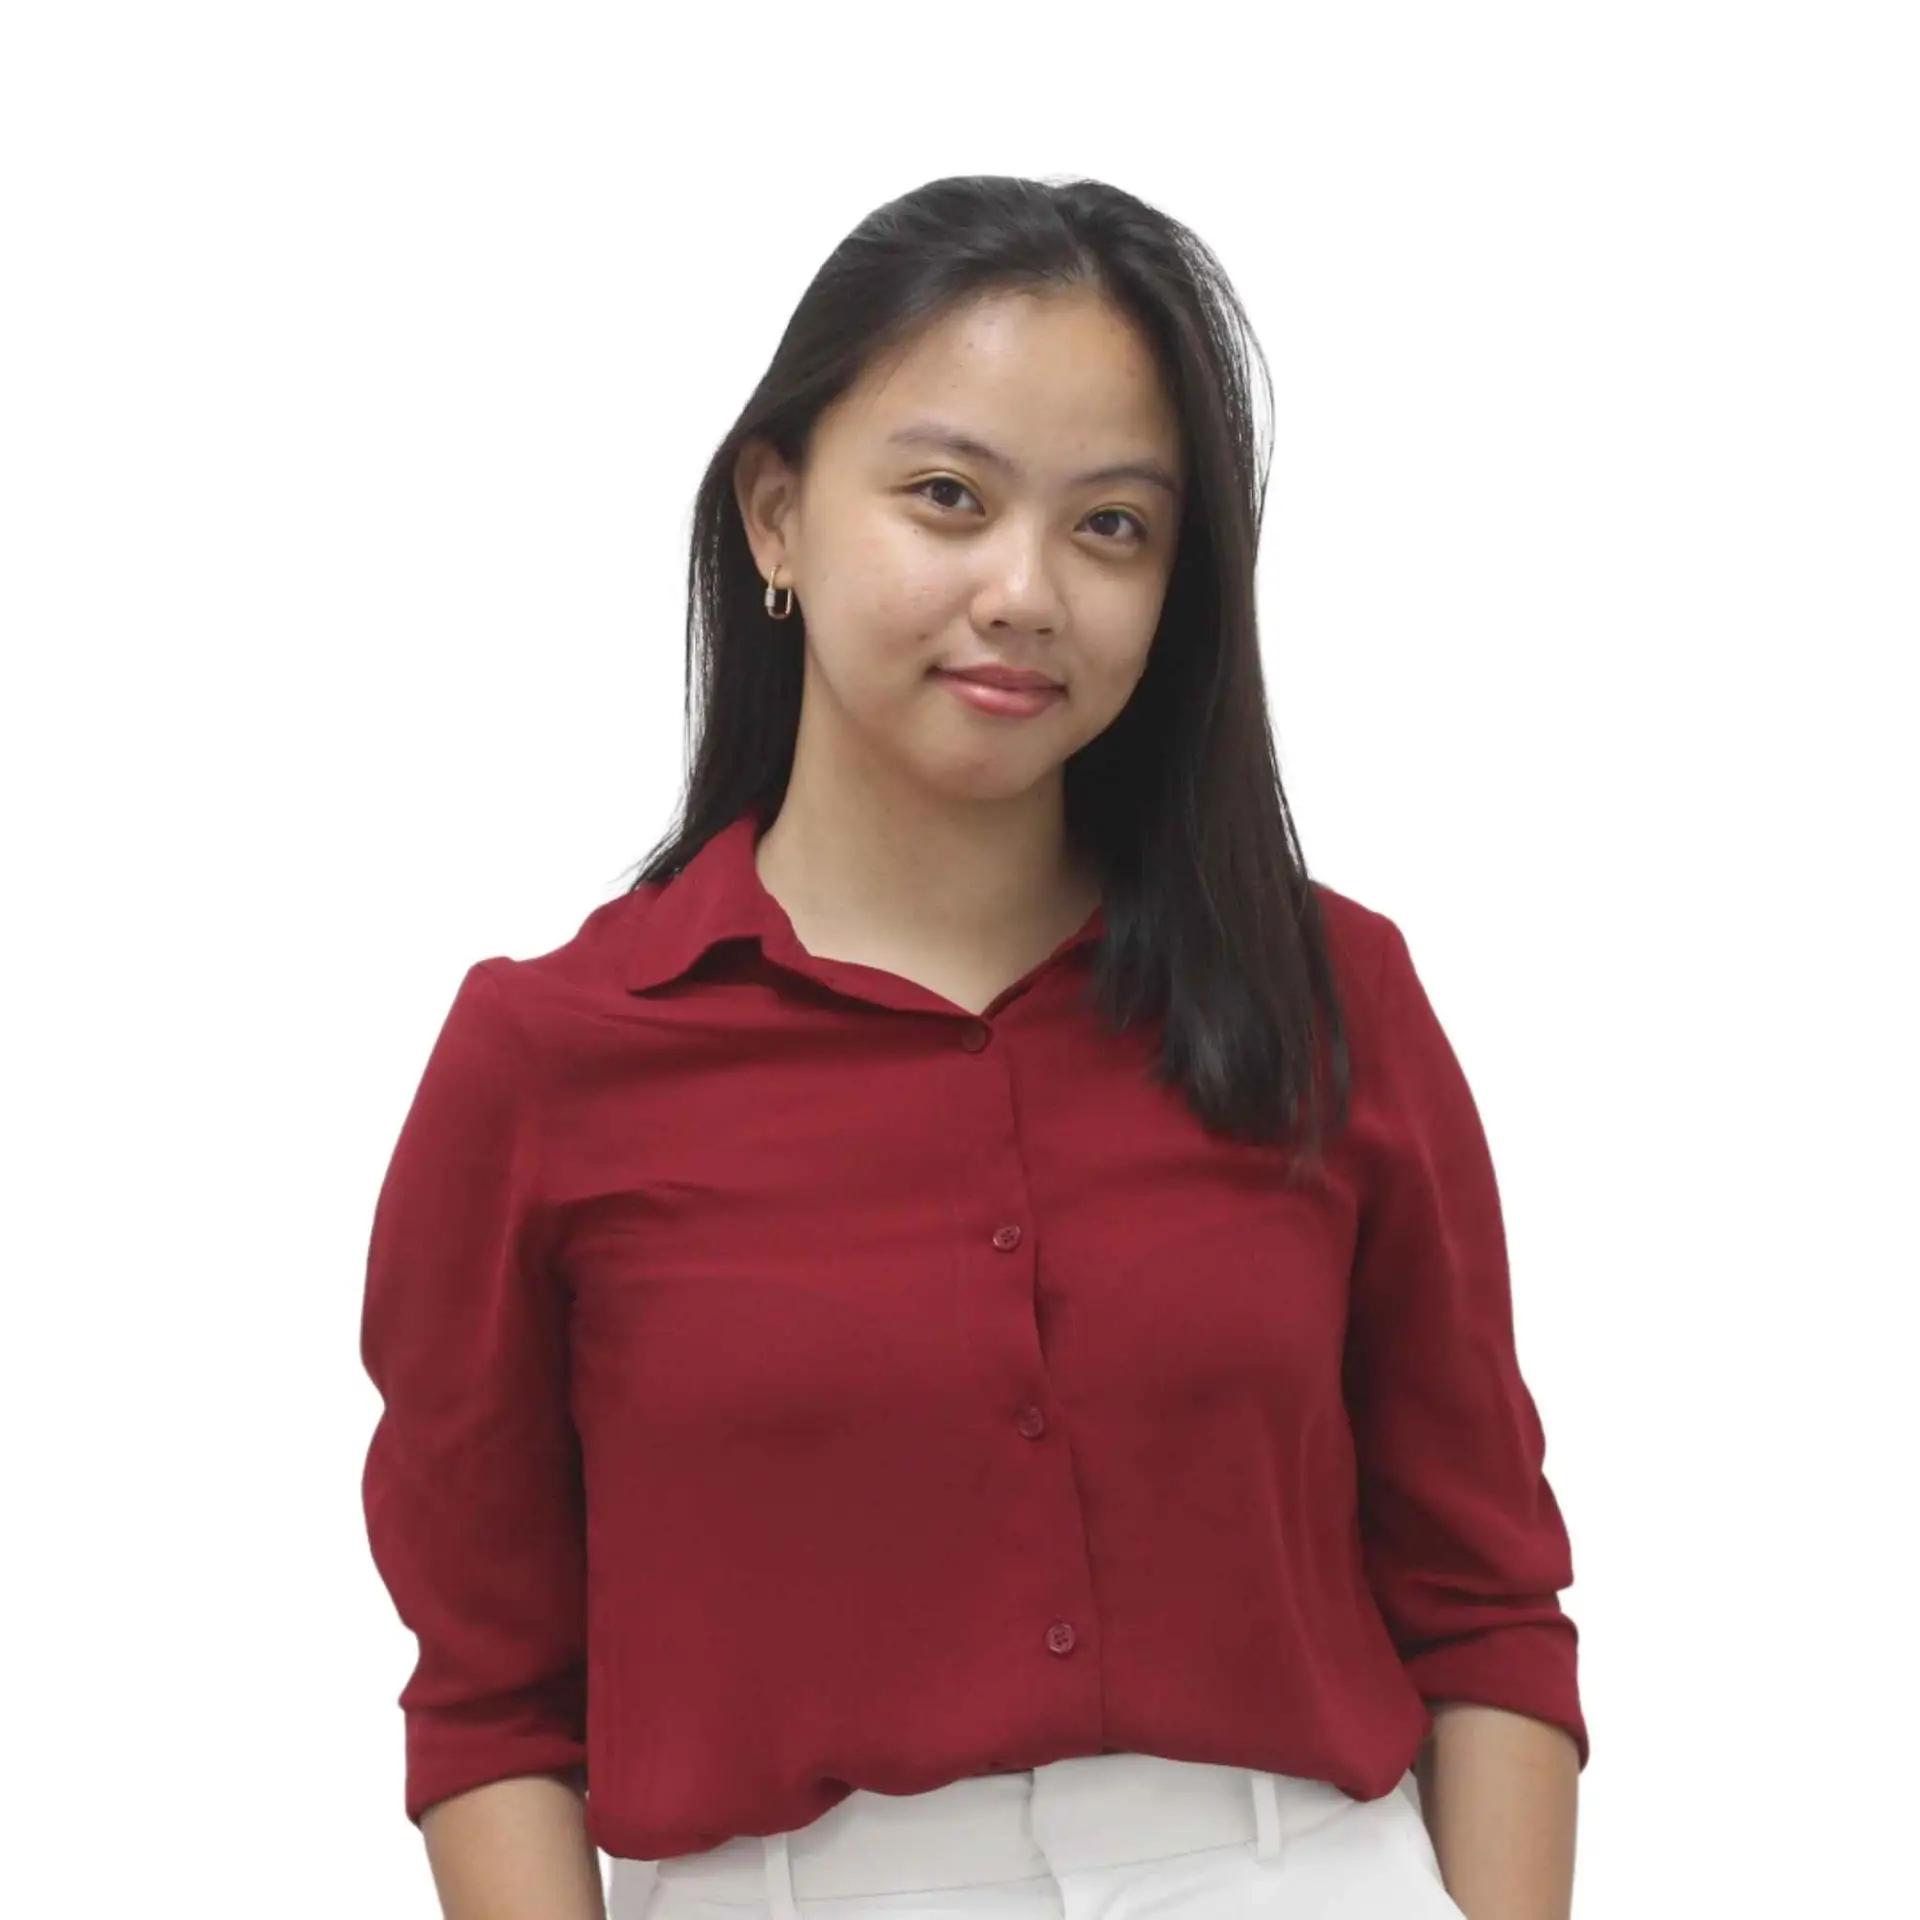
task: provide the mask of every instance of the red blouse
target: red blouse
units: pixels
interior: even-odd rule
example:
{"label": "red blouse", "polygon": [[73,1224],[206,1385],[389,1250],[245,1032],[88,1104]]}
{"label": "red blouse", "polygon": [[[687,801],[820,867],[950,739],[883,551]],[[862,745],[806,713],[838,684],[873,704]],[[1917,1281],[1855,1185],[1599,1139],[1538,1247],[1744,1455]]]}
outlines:
{"label": "red blouse", "polygon": [[1102,911],[977,1016],[900,975],[808,954],[754,868],[755,819],[743,813],[672,879],[604,902],[552,953],[476,962],[454,996],[399,1134],[371,1222],[360,1353],[383,1401],[362,1482],[372,1556],[419,1653],[403,1691],[406,1813],[498,1777],[584,1767],[589,1834],[604,1852],[652,1860],[811,1822],[857,1788],[910,1795],[967,1775],[1118,1749],[1316,1777],[1374,1799],[1411,1766],[1439,1698],[1486,1702],[1559,1724],[1588,1756],[1577,1682],[1569,1539],[1543,1469],[1544,1433],[1515,1356],[1501,1207],[1476,1105],[1393,921],[1319,884],[1353,1054],[1353,1116],[1318,1178],[1284,1187],[1278,1148],[1209,1137],[1178,1090],[1152,1081],[1158,1025],[1108,1037],[1082,999]]}

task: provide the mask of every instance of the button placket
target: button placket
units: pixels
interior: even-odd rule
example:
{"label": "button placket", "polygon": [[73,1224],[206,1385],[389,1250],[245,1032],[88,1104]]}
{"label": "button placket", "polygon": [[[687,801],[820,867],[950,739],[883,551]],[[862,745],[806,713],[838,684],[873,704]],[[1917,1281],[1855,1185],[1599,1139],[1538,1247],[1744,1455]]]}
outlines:
{"label": "button placket", "polygon": [[[1078,1631],[1070,1620],[1055,1619],[1043,1630],[1042,1641],[1047,1650],[1059,1658],[1069,1655],[1078,1644]],[[1020,1402],[1014,1408],[1014,1423],[1017,1433],[1028,1440],[1038,1440],[1049,1426],[1044,1410],[1034,1402]],[[958,1039],[963,1050],[978,1056],[988,1048],[994,1036],[988,1022],[975,1018],[967,1020],[959,1030]],[[1005,1221],[991,1231],[990,1244],[998,1252],[1011,1253],[1021,1248],[1026,1234],[1021,1222]]]}

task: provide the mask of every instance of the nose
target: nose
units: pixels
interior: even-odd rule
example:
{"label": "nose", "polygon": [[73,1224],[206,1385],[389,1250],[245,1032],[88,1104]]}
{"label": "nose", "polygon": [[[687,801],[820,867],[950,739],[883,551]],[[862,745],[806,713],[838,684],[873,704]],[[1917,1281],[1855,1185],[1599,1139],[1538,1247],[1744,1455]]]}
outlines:
{"label": "nose", "polygon": [[1062,624],[1064,613],[1061,597],[1047,564],[1044,536],[1011,530],[992,550],[987,582],[977,599],[976,615],[984,625],[1012,627],[1022,631],[1047,632]]}

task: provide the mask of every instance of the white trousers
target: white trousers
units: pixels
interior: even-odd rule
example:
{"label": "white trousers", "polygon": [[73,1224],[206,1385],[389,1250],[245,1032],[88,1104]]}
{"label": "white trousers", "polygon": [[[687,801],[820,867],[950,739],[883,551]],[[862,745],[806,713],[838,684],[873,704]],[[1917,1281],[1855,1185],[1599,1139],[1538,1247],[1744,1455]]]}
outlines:
{"label": "white trousers", "polygon": [[968,1777],[914,1796],[858,1791],[802,1829],[764,1836],[740,1836],[712,1849],[653,1862],[612,1859],[607,1920],[1150,1920],[1464,1920],[1444,1888],[1411,1771],[1381,1799],[1363,1802],[1320,1780],[1130,1753],[1070,1757],[1028,1771]]}

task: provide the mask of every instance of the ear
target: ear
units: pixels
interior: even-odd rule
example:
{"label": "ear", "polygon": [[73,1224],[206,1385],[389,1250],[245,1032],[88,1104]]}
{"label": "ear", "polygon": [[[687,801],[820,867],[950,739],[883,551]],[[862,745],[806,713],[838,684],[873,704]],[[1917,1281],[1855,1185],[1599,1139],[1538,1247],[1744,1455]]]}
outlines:
{"label": "ear", "polygon": [[748,542],[763,578],[777,566],[791,564],[788,530],[798,499],[798,479],[777,450],[768,442],[754,437],[744,444],[734,466],[733,487]]}

